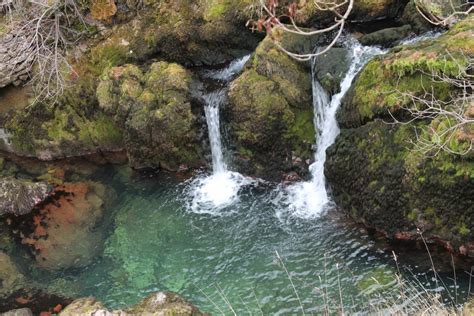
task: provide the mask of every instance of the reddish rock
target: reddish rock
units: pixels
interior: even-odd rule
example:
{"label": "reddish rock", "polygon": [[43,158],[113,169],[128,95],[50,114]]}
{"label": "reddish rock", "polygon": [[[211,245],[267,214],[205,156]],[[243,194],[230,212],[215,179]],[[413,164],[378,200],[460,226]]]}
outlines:
{"label": "reddish rock", "polygon": [[111,200],[110,192],[104,185],[94,182],[84,182],[82,183],[66,183],[55,188],[52,200],[40,206],[38,211],[31,219],[32,232],[24,236],[22,243],[31,246],[35,255],[38,267],[53,270],[74,267],[81,267],[87,265],[100,250],[102,243],[102,232],[93,229],[102,219],[105,204]]}

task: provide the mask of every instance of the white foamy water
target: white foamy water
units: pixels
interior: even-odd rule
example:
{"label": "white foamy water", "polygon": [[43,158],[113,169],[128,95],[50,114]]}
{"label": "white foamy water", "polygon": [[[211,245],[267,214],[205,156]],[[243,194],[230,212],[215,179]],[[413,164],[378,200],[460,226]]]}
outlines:
{"label": "white foamy water", "polygon": [[[313,96],[314,118],[317,139],[316,150],[314,157],[314,163],[310,166],[310,170],[312,179],[308,182],[301,182],[290,186],[286,189],[285,196],[286,202],[295,216],[305,218],[309,218],[319,215],[326,207],[330,205],[330,199],[326,187],[326,182],[324,174],[324,164],[326,160],[326,149],[333,144],[340,131],[336,119],[336,113],[344,96],[351,86],[353,80],[357,74],[368,61],[374,56],[382,53],[385,51],[375,47],[363,46],[354,39],[351,39],[347,45],[351,56],[351,63],[350,68],[341,82],[340,88],[340,92],[330,97],[316,79],[313,70]],[[318,66],[313,61],[313,69]]]}
{"label": "white foamy water", "polygon": [[243,57],[233,61],[225,68],[221,70],[215,71],[207,71],[205,74],[206,77],[209,78],[226,82],[232,79],[236,75],[240,73],[245,65],[246,62],[250,59],[251,55],[247,55]]}
{"label": "white foamy water", "polygon": [[419,42],[431,39],[435,39],[442,35],[445,32],[441,31],[429,31],[425,33],[417,36],[412,36],[405,39],[400,42],[400,45],[410,45],[415,44]]}
{"label": "white foamy water", "polygon": [[[223,149],[220,128],[220,118],[219,111],[226,98],[227,87],[211,92],[203,96],[205,103],[205,112],[208,129],[211,148],[213,173],[206,177],[200,176],[190,182],[190,194],[192,199],[187,208],[195,213],[201,214],[222,215],[222,210],[238,201],[239,197],[239,192],[242,186],[252,183],[252,181],[236,172],[229,171],[224,160]],[[250,55],[241,58],[231,63],[225,69],[214,72],[210,72],[205,75],[210,78],[228,83],[232,78],[242,70]]]}

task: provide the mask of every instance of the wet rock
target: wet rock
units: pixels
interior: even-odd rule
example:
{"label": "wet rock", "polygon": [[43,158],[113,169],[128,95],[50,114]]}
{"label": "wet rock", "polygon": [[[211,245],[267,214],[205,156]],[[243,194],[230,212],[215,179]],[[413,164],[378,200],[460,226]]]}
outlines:
{"label": "wet rock", "polygon": [[388,28],[378,31],[362,36],[359,40],[361,44],[371,46],[376,45],[384,47],[391,47],[397,43],[401,40],[405,38],[411,33],[412,29],[410,25],[403,25],[405,26],[398,27]]}
{"label": "wet rock", "polygon": [[315,67],[315,73],[318,79],[321,84],[330,94],[334,94],[339,92],[340,88],[340,84],[344,76],[347,72],[350,66],[348,52],[346,48],[334,47],[324,54],[316,58]]}
{"label": "wet rock", "polygon": [[126,65],[122,67],[115,67],[108,71],[98,86],[97,95],[101,108],[114,118],[115,122],[124,130],[125,146],[127,150],[131,166],[135,168],[159,167],[170,170],[177,171],[181,164],[197,165],[200,160],[200,148],[198,140],[198,130],[195,117],[192,111],[192,91],[197,84],[192,74],[180,65],[163,62],[158,62],[151,65],[145,73],[135,65]]}
{"label": "wet rock", "polygon": [[0,216],[5,214],[22,215],[29,213],[34,207],[48,197],[51,191],[51,187],[47,183],[41,182],[32,182],[25,180],[21,180],[13,178],[0,178]]}
{"label": "wet rock", "polygon": [[86,182],[82,183],[65,183],[55,188],[52,196],[52,200],[39,206],[38,211],[34,213],[31,220],[24,225],[30,225],[31,233],[23,232],[22,243],[30,246],[36,259],[36,265],[40,268],[52,270],[87,266],[100,251],[103,241],[103,232],[95,228],[102,220],[104,209],[112,202],[114,194],[102,184],[95,182]]}
{"label": "wet rock", "polygon": [[400,19],[400,21],[404,24],[410,25],[415,33],[420,34],[428,31],[433,29],[434,25],[433,25],[420,14],[417,9],[415,4],[416,0],[411,0],[406,6]]}
{"label": "wet rock", "polygon": [[184,315],[197,316],[206,314],[201,313],[194,305],[180,297],[177,294],[169,292],[158,292],[147,297],[139,303],[128,309],[124,310],[118,310],[110,311],[104,308],[102,304],[93,298],[83,298],[76,300],[66,307],[60,314],[61,316],[78,315],[84,316],[101,315],[121,316],[132,315]]}
{"label": "wet rock", "polygon": [[[230,103],[229,107],[225,110],[224,119],[230,123],[237,153],[236,163],[242,172],[266,179],[279,181],[285,172],[292,171],[292,157],[299,157],[303,162],[311,158],[312,154],[311,144],[315,143],[314,134],[311,81],[309,65],[298,62],[281,51],[268,36],[258,47],[247,67],[241,75],[231,83],[229,95]],[[273,36],[288,49],[301,52],[305,46],[314,47],[304,38],[294,37],[290,35],[273,33]]]}

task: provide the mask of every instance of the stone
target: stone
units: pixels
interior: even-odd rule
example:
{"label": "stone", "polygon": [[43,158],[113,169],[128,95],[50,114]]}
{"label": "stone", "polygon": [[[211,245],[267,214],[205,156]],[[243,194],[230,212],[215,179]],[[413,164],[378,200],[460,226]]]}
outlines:
{"label": "stone", "polygon": [[374,46],[376,45],[384,47],[391,47],[395,45],[403,39],[407,37],[412,31],[411,25],[405,25],[400,27],[387,28],[371,33],[365,35],[360,38],[359,41],[361,44],[369,46]]}
{"label": "stone", "polygon": [[124,130],[125,147],[128,154],[130,165],[135,169],[152,168],[160,168],[177,171],[182,164],[193,165],[200,165],[201,157],[196,118],[192,111],[193,95],[197,82],[193,75],[183,67],[177,64],[164,62],[158,62],[152,64],[145,73],[135,65],[125,65],[121,67],[114,67],[105,74],[97,89],[97,96],[101,108],[112,117],[118,126]]}
{"label": "stone", "polygon": [[147,315],[153,316],[166,315],[198,316],[203,315],[194,305],[180,297],[177,294],[169,292],[160,292],[152,294],[137,304],[128,309],[111,311],[104,308],[104,306],[93,298],[82,298],[74,301],[63,310],[59,315],[62,316],[75,316],[77,315],[84,316],[103,315],[110,316]]}
{"label": "stone", "polygon": [[[272,37],[268,36],[258,47],[255,53],[240,76],[231,83],[229,94],[230,105],[224,111],[223,119],[230,124],[237,155],[235,162],[240,172],[274,181],[280,181],[285,173],[293,170],[292,157],[299,157],[302,162],[312,157],[311,145],[315,143],[314,134],[311,80],[309,65],[296,61],[283,52],[273,43],[274,39],[288,49],[303,52],[305,48],[314,47],[304,38],[274,32]],[[303,167],[297,170],[305,175],[307,168]]]}
{"label": "stone", "polygon": [[38,211],[34,213],[30,221],[24,224],[30,225],[33,232],[31,234],[23,233],[22,243],[31,247],[36,260],[37,267],[49,270],[57,270],[75,267],[83,267],[89,264],[100,251],[103,244],[102,231],[94,229],[102,220],[104,209],[113,201],[114,193],[103,185],[97,182],[81,182],[77,183],[65,183],[55,188],[50,201],[39,206]]}
{"label": "stone", "polygon": [[6,178],[0,178],[0,216],[6,214],[10,214],[18,216],[26,214],[32,211],[35,206],[46,199],[49,195],[51,191],[51,187],[45,182],[33,182],[25,180],[21,180],[10,177]]}

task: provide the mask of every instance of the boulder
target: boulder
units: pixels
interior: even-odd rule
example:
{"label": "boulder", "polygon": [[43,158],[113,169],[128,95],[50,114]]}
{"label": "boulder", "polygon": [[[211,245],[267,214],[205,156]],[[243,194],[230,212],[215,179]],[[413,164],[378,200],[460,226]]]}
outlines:
{"label": "boulder", "polygon": [[106,315],[116,316],[139,315],[157,315],[171,315],[196,316],[205,315],[189,302],[174,293],[168,292],[160,292],[152,294],[137,304],[128,309],[111,311],[106,309],[101,303],[92,298],[82,298],[74,301],[63,310],[59,315],[64,316],[80,315],[81,316]]}
{"label": "boulder", "polygon": [[464,152],[466,155],[456,155],[446,151],[423,153],[418,147],[420,138],[431,142],[440,142],[434,136],[452,123],[446,117],[428,118],[404,124],[386,124],[393,120],[391,115],[404,122],[412,118],[404,109],[414,107],[413,102],[400,93],[405,92],[424,97],[426,91],[433,91],[436,98],[446,101],[460,91],[452,85],[432,79],[429,73],[447,76],[454,76],[466,70],[473,55],[472,19],[465,19],[441,37],[402,47],[395,47],[392,51],[369,62],[356,79],[338,114],[338,121],[343,128],[334,145],[328,149],[325,170],[326,177],[331,186],[335,201],[357,221],[377,230],[394,239],[419,239],[417,229],[423,230],[425,238],[435,240],[448,249],[473,258],[474,224],[474,151],[469,147],[474,135],[472,128],[466,127],[454,135],[446,145],[452,152]]}
{"label": "boulder", "polygon": [[37,211],[27,220],[23,221],[25,226],[30,228],[31,233],[25,230],[21,233],[23,244],[30,246],[35,257],[37,267],[49,270],[57,270],[75,267],[83,267],[89,264],[100,251],[103,244],[102,231],[95,229],[102,219],[105,207],[113,201],[114,193],[100,183],[94,182],[82,182],[78,183],[65,183],[55,188],[50,201],[39,206]]}
{"label": "boulder", "polygon": [[367,34],[363,36],[359,39],[360,43],[364,45],[373,46],[391,47],[410,35],[412,31],[412,27],[409,25],[405,25],[398,27],[386,28],[378,31]]}
{"label": "boulder", "polygon": [[104,74],[97,89],[97,96],[100,106],[115,122],[124,132],[125,147],[128,153],[130,164],[133,168],[159,167],[176,171],[181,164],[195,165],[199,164],[201,156],[196,122],[196,118],[192,111],[193,91],[196,85],[196,81],[191,73],[180,65],[166,62],[158,62],[152,64],[146,72],[134,65],[128,65],[113,68]]}
{"label": "boulder", "polygon": [[350,66],[349,61],[348,49],[341,47],[333,47],[326,53],[316,57],[314,72],[318,80],[325,89],[327,91],[332,95],[338,93],[340,90],[340,84],[345,75],[349,69]]}
{"label": "boulder", "polygon": [[460,19],[465,17],[467,14],[455,14],[458,12],[466,12],[473,5],[469,1],[459,0],[452,0],[448,1],[440,0],[414,0],[415,4],[420,12],[425,16],[425,18],[433,23],[438,24],[445,27],[450,27],[457,23]]}
{"label": "boulder", "polygon": [[35,206],[40,203],[48,197],[52,188],[47,183],[41,182],[33,182],[25,180],[21,180],[9,177],[10,178],[0,178],[0,216],[6,214],[12,214],[17,216],[26,214],[32,211]]}
{"label": "boulder", "polygon": [[[237,157],[235,162],[241,172],[270,180],[280,181],[284,174],[295,169],[303,173],[307,170],[306,161],[311,159],[312,153],[311,145],[315,143],[314,134],[311,78],[309,65],[296,61],[283,52],[274,44],[273,40],[277,40],[285,47],[293,51],[303,51],[304,45],[309,51],[314,46],[305,38],[274,32],[273,37],[268,36],[258,47],[243,73],[231,83],[229,95],[230,103],[226,112],[225,118],[230,124],[236,150]],[[302,162],[300,166],[293,165],[294,159]]]}

